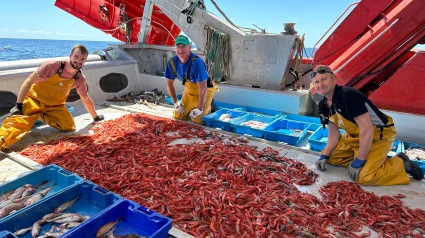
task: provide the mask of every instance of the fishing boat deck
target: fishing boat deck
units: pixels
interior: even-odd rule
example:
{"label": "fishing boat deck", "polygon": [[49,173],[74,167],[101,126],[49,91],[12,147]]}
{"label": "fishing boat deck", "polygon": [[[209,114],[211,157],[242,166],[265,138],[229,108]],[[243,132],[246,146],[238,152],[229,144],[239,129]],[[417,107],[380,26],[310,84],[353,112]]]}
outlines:
{"label": "fishing boat deck", "polygon": [[[73,114],[77,127],[76,131],[70,132],[62,132],[43,124],[44,125],[35,126],[29,134],[9,148],[6,152],[15,157],[15,161],[8,159],[0,160],[0,184],[14,179],[42,166],[39,164],[12,151],[18,152],[35,143],[42,143],[57,139],[74,134],[87,134],[93,126],[92,119],[85,109],[82,105],[72,105],[75,110]],[[328,165],[326,172],[321,172],[316,169],[315,162],[317,160],[319,153],[300,147],[295,147],[282,143],[278,143],[256,138],[248,137],[250,145],[259,147],[258,149],[269,147],[279,151],[280,155],[292,159],[301,161],[310,169],[319,175],[314,184],[306,186],[297,186],[300,191],[310,193],[320,198],[319,188],[329,182],[346,181],[352,181],[349,177],[346,168],[339,167]],[[401,194],[407,197],[402,199],[405,205],[413,209],[418,208],[425,209],[425,180],[417,181],[412,179],[410,185],[388,186],[360,186],[365,190],[374,193],[379,196],[387,195],[391,196]],[[136,113],[141,112],[158,116],[170,117],[173,107],[164,104],[149,106],[138,104],[131,104],[124,102],[99,102],[96,104],[97,112],[103,114],[107,120],[112,120],[129,113]],[[171,235],[177,237],[192,237],[174,228],[170,232]],[[235,134],[205,127],[205,130],[211,130],[229,135],[235,135]]]}

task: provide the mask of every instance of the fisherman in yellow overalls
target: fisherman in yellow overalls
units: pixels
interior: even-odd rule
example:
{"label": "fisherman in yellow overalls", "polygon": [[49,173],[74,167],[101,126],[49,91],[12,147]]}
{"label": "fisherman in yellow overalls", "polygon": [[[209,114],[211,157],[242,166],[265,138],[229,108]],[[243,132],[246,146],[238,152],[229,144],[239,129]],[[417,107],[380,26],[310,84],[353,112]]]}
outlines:
{"label": "fisherman in yellow overalls", "polygon": [[28,133],[37,119],[53,127],[63,131],[68,131],[75,130],[75,124],[72,116],[66,106],[66,100],[71,90],[75,87],[85,107],[95,121],[100,121],[104,119],[103,115],[97,114],[92,100],[88,95],[85,76],[81,73],[80,69],[84,66],[88,56],[88,51],[85,46],[78,44],[73,47],[68,61],[48,61],[41,66],[24,81],[18,94],[16,106],[12,108],[8,116],[3,122],[0,132],[0,151],[2,151]]}
{"label": "fisherman in yellow overalls", "polygon": [[[387,155],[391,148],[396,136],[396,132],[392,118],[383,113],[363,94],[359,91],[350,87],[336,85],[336,76],[329,66],[318,66],[313,71],[311,75],[313,85],[318,93],[324,97],[319,103],[319,114],[321,118],[323,126],[328,125],[328,142],[316,164],[317,168],[322,171],[326,170],[326,163],[339,166],[348,167],[348,174],[355,181],[363,185],[392,185],[409,184],[410,180],[407,174],[410,174],[415,180],[421,180],[424,176],[424,172],[403,153],[399,153],[395,156],[387,159]],[[343,129],[346,133],[340,134],[339,129]]]}
{"label": "fisherman in yellow overalls", "polygon": [[[203,116],[211,112],[211,103],[217,88],[214,82],[209,77],[203,60],[191,52],[191,45],[189,39],[185,36],[181,35],[176,38],[176,56],[172,57],[168,62],[164,76],[167,80],[167,90],[174,103],[175,110],[173,112],[173,118],[185,120],[190,117],[192,121],[198,124],[203,124],[202,117]],[[182,80],[184,87],[183,95],[181,101],[178,101],[175,90],[174,85],[175,78]]]}

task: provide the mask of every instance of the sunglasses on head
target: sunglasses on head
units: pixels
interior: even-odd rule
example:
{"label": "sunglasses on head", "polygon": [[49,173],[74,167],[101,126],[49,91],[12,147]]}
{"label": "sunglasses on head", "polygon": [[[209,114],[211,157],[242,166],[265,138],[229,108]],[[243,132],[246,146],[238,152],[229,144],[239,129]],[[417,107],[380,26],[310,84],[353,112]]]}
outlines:
{"label": "sunglasses on head", "polygon": [[328,73],[333,74],[335,73],[328,69],[319,69],[321,70],[313,71],[311,74],[311,78],[314,78],[317,74],[321,74]]}

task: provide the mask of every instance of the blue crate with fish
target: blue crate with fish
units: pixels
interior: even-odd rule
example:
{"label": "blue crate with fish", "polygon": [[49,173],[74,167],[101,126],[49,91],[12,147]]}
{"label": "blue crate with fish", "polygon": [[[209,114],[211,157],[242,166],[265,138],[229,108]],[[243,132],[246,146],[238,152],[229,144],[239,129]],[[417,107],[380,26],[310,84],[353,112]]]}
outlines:
{"label": "blue crate with fish", "polygon": [[277,118],[264,116],[248,113],[249,114],[245,116],[240,118],[233,121],[231,121],[231,125],[234,132],[241,134],[250,135],[258,138],[262,138],[263,136],[263,129],[267,127],[268,125],[277,120]]}
{"label": "blue crate with fish", "polygon": [[[1,222],[9,218],[9,213],[13,211],[12,208],[17,208],[13,210],[18,210],[33,206],[70,187],[75,186],[83,180],[82,178],[56,165],[52,164],[30,173],[26,174],[21,177],[6,183],[0,186],[0,191],[2,203],[0,203],[1,212],[0,213],[0,222]],[[33,203],[24,199],[34,194],[38,194],[38,200]],[[18,203],[21,205],[9,206],[13,203]],[[18,199],[22,199],[19,202]],[[12,199],[7,199],[9,197]]]}
{"label": "blue crate with fish", "polygon": [[[169,96],[165,96],[165,100],[168,104],[173,105],[174,105],[174,103],[171,97]],[[176,96],[178,100],[181,100],[182,96],[181,94]]]}
{"label": "blue crate with fish", "polygon": [[311,124],[302,122],[289,120],[282,118],[284,119],[279,119],[275,121],[266,127],[263,132],[264,138],[273,141],[279,141],[287,143],[291,145],[297,146],[301,141],[307,134],[309,125]]}
{"label": "blue crate with fish", "polygon": [[0,238],[16,238],[16,237],[13,233],[6,231],[0,231]]}
{"label": "blue crate with fish", "polygon": [[124,237],[131,234],[136,234],[139,236],[130,236],[134,237],[165,238],[168,237],[168,233],[172,226],[172,220],[169,218],[157,213],[129,200],[123,200],[112,207],[105,210],[97,216],[84,224],[64,235],[63,237],[80,237],[95,238],[97,233],[100,235],[108,230],[112,230],[114,237],[120,236]]}
{"label": "blue crate with fish", "polygon": [[[310,149],[317,151],[321,151],[326,145],[328,141],[328,128],[323,129],[323,127],[319,127],[308,139],[309,145],[310,145]],[[340,134],[344,133],[344,130],[340,129]]]}
{"label": "blue crate with fish", "polygon": [[[24,208],[12,214],[7,219],[0,221],[0,230],[7,230],[11,232],[25,233],[19,236],[21,237],[28,238],[32,237],[31,232],[25,232],[27,228],[37,226],[38,234],[40,235],[46,232],[56,233],[61,232],[67,232],[67,229],[75,229],[79,225],[89,221],[93,217],[99,214],[104,210],[121,201],[122,197],[100,187],[93,183],[87,181],[83,181],[77,184],[47,198],[33,206]],[[71,223],[74,225],[61,226],[61,225]]]}
{"label": "blue crate with fish", "polygon": [[305,116],[301,115],[291,114],[285,114],[282,118],[289,120],[302,122],[309,123],[312,125],[309,127],[309,131],[313,131],[314,133],[319,127],[323,127],[322,126],[320,119],[321,118],[315,117]]}
{"label": "blue crate with fish", "polygon": [[206,115],[202,117],[202,119],[205,123],[206,126],[214,128],[219,128],[225,131],[231,131],[231,123],[232,121],[245,116],[247,115],[247,113],[239,111],[227,109],[221,109],[217,111]]}
{"label": "blue crate with fish", "polygon": [[408,155],[411,160],[421,168],[424,172],[425,174],[425,145],[409,142],[407,142],[403,141],[402,143],[401,141],[397,152],[403,152],[407,155]]}
{"label": "blue crate with fish", "polygon": [[240,105],[228,103],[220,102],[215,101],[215,105],[217,108],[218,109],[230,109],[234,110],[241,107]]}
{"label": "blue crate with fish", "polygon": [[263,116],[265,117],[276,118],[280,117],[284,115],[283,113],[275,110],[266,109],[262,108],[259,108],[247,106],[245,107],[235,108],[235,110],[246,112],[250,113],[250,114]]}

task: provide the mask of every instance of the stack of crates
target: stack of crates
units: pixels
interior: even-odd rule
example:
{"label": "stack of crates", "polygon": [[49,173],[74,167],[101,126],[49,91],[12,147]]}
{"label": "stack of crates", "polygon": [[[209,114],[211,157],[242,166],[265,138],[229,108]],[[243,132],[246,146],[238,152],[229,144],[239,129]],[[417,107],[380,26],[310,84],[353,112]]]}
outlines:
{"label": "stack of crates", "polygon": [[[63,212],[69,213],[75,213],[89,218],[83,222],[65,233],[60,237],[96,237],[96,232],[104,225],[120,218],[120,222],[115,226],[114,235],[121,236],[128,234],[137,234],[141,236],[156,238],[168,237],[168,233],[172,226],[171,219],[148,209],[132,201],[124,199],[120,196],[107,190],[68,171],[56,165],[50,165],[30,173],[0,186],[0,194],[14,190],[26,184],[31,184],[34,186],[41,184],[37,191],[48,187],[53,186],[51,190],[40,200],[0,219],[0,238],[9,238],[16,237],[13,232],[25,228],[30,227],[44,216],[53,212],[60,205],[75,198],[78,198],[74,204]],[[47,222],[41,226],[40,235],[49,230],[52,224]],[[19,237],[31,237],[31,231]]]}

